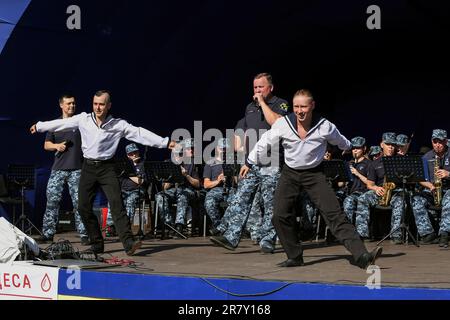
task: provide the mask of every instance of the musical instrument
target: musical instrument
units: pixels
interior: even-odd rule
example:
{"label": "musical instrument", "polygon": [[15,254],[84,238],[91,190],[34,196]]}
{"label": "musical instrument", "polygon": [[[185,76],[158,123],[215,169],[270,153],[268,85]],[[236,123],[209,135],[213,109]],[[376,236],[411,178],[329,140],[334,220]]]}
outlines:
{"label": "musical instrument", "polygon": [[227,181],[227,177],[225,176],[224,175],[223,186],[223,195],[226,196],[228,195]]}
{"label": "musical instrument", "polygon": [[442,198],[442,179],[437,176],[437,171],[440,170],[439,159],[437,155],[435,156],[434,165],[434,180],[435,192],[433,193],[434,203],[435,206],[441,206]]}
{"label": "musical instrument", "polygon": [[392,192],[396,187],[395,183],[386,181],[386,177],[384,177],[383,188],[385,191],[383,195],[380,199],[379,202],[379,206],[381,206],[385,207],[389,206],[390,201],[392,196]]}

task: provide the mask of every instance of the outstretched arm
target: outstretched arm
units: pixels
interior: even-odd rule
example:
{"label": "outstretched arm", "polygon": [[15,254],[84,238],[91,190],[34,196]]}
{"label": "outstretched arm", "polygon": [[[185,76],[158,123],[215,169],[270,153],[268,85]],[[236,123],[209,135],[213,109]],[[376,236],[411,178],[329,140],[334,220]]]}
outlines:
{"label": "outstretched arm", "polygon": [[79,125],[79,120],[81,116],[85,115],[85,112],[77,115],[67,118],[48,121],[40,121],[33,125],[30,129],[31,135],[37,132],[56,131],[60,131],[70,129],[77,129]]}
{"label": "outstretched arm", "polygon": [[345,136],[341,134],[334,124],[330,123],[329,132],[327,136],[327,141],[332,145],[336,145],[342,150],[347,150],[351,149],[351,143]]}
{"label": "outstretched arm", "polygon": [[134,142],[153,147],[162,148],[167,148],[172,149],[176,146],[176,142],[169,140],[169,136],[164,138],[144,128],[140,127],[136,127],[124,121],[125,128],[124,129],[124,137],[129,140]]}

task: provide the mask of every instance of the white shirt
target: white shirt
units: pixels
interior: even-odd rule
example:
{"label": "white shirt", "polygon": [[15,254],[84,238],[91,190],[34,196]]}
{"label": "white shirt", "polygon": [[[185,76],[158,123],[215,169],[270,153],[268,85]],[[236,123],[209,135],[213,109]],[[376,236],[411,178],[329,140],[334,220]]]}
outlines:
{"label": "white shirt", "polygon": [[269,147],[276,144],[281,140],[284,148],[284,160],[287,165],[294,169],[307,169],[317,167],[322,161],[327,149],[327,142],[332,145],[336,145],[342,150],[346,150],[351,149],[351,142],[345,136],[341,135],[335,125],[324,118],[313,118],[313,123],[304,140],[301,139],[297,131],[297,121],[295,113],[292,113],[281,118],[277,119],[270,130],[264,133],[250,153],[248,157],[248,163],[253,164],[258,164],[259,160],[267,151]]}
{"label": "white shirt", "polygon": [[106,160],[110,159],[114,156],[121,138],[125,138],[134,142],[153,147],[163,148],[167,147],[169,141],[169,137],[163,138],[153,133],[146,129],[140,127],[136,127],[121,119],[116,119],[109,115],[104,123],[99,128],[94,113],[87,114],[84,112],[69,118],[59,119],[49,121],[39,122],[35,125],[38,132],[53,131],[58,131],[78,128],[81,135],[83,157],[96,160]]}

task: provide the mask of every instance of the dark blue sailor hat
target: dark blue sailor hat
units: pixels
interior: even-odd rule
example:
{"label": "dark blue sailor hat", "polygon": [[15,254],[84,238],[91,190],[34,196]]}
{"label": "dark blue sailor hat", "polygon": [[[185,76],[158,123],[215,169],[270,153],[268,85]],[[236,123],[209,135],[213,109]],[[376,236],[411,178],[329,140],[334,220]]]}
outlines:
{"label": "dark blue sailor hat", "polygon": [[134,143],[130,143],[132,144],[128,144],[125,149],[126,149],[126,153],[128,154],[132,152],[139,151],[139,150],[136,144]]}
{"label": "dark blue sailor hat", "polygon": [[434,129],[432,133],[432,139],[436,139],[443,140],[447,139],[447,131],[443,129]]}
{"label": "dark blue sailor hat", "polygon": [[403,134],[399,134],[398,136],[397,134],[396,141],[397,141],[396,144],[400,146],[406,146],[408,144],[409,140],[408,136],[407,136]]}
{"label": "dark blue sailor hat", "polygon": [[371,156],[376,155],[382,152],[382,150],[380,146],[371,146],[369,152],[369,156]]}
{"label": "dark blue sailor hat", "polygon": [[385,132],[387,133],[383,133],[382,138],[382,142],[386,143],[387,144],[397,144],[396,138],[396,134],[392,132]]}
{"label": "dark blue sailor hat", "polygon": [[358,136],[351,139],[351,144],[352,148],[359,148],[363,147],[366,143],[366,142],[365,138]]}

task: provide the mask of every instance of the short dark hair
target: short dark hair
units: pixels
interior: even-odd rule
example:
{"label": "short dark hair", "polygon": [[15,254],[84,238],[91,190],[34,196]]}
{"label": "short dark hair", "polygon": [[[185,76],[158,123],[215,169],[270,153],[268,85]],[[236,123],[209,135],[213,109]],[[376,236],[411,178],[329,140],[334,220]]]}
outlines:
{"label": "short dark hair", "polygon": [[108,98],[109,97],[106,103],[111,103],[112,101],[112,97],[110,91],[106,90],[98,90],[95,94],[95,96],[99,97],[103,95],[104,94],[108,94]]}
{"label": "short dark hair", "polygon": [[59,98],[59,102],[60,104],[62,103],[64,99],[75,98],[75,96],[73,94],[69,93],[64,93],[62,94],[61,94]]}
{"label": "short dark hair", "polygon": [[261,73],[257,74],[254,78],[254,80],[259,79],[265,77],[266,77],[266,78],[270,85],[273,85],[273,82],[271,74],[267,73]]}

